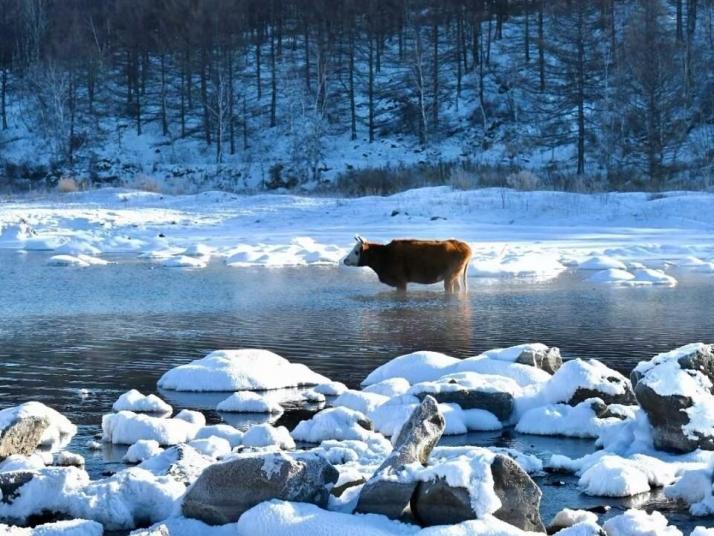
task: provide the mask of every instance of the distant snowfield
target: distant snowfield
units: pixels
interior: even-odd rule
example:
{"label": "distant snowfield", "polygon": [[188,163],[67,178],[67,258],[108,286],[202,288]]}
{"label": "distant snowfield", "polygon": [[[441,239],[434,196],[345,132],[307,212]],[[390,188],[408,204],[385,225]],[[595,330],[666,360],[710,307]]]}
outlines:
{"label": "distant snowfield", "polygon": [[668,271],[681,269],[714,274],[714,193],[675,192],[653,195],[642,193],[580,194],[547,191],[524,192],[495,188],[460,192],[444,186],[411,190],[388,197],[336,198],[275,194],[243,195],[215,192],[178,196],[112,188],[77,193],[14,197],[0,202],[0,248],[52,251],[51,265],[100,269],[102,254],[130,253],[169,268],[200,269],[215,261],[232,266],[288,266],[338,263],[353,245],[353,235],[359,234],[372,241],[387,241],[393,238],[459,238],[470,243],[475,253],[470,269],[471,277],[523,277],[537,280],[556,276],[566,269],[582,269],[583,278],[595,284],[610,284],[620,286],[677,284]]}

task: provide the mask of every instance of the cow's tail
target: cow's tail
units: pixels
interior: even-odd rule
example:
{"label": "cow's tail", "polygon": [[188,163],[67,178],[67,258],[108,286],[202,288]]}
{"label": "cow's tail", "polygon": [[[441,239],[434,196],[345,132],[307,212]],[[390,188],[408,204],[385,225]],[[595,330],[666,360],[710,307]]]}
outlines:
{"label": "cow's tail", "polygon": [[463,292],[467,292],[468,288],[468,271],[470,260],[466,262],[461,275],[462,281],[461,280],[461,285]]}

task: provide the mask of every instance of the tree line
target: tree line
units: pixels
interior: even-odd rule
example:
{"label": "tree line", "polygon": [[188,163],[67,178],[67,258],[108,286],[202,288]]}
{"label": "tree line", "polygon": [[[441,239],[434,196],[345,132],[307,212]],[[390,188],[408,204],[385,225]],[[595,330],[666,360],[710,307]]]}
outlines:
{"label": "tree line", "polygon": [[167,145],[188,139],[199,141],[220,163],[248,150],[264,131],[293,132],[298,142],[291,151],[309,177],[318,176],[325,136],[363,137],[368,141],[410,135],[426,150],[459,133],[466,154],[475,157],[499,144],[514,162],[523,154],[538,154],[546,161],[564,161],[574,175],[635,173],[656,188],[675,175],[711,178],[714,155],[714,12],[712,0],[280,0],[0,0],[0,128],[9,131],[13,112],[52,148],[54,160],[64,166],[83,165],[98,143],[110,143],[115,129],[133,129],[139,136],[149,128],[159,129]]}

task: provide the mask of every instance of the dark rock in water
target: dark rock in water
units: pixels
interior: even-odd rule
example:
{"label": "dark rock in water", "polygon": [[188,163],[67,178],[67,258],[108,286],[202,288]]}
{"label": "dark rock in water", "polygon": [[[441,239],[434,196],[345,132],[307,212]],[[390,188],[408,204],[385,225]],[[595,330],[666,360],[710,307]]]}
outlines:
{"label": "dark rock in water", "polygon": [[[463,390],[449,391],[437,393],[429,393],[429,395],[434,397],[439,403],[452,403],[457,404],[463,409],[481,409],[489,412],[496,416],[499,420],[504,421],[508,420],[512,414],[514,403],[513,397],[510,393],[504,392],[494,392],[464,389]],[[415,395],[420,398],[426,397],[427,393],[420,393]]]}
{"label": "dark rock in water", "polygon": [[237,521],[244,512],[262,502],[273,499],[311,503],[323,508],[327,506],[330,491],[329,486],[336,482],[339,475],[337,470],[322,457],[314,454],[289,455],[285,453],[269,453],[243,456],[226,462],[213,464],[206,468],[185,496],[182,506],[183,515],[201,520],[209,524],[224,524]]}
{"label": "dark rock in water", "polygon": [[563,363],[559,348],[553,347],[544,349],[540,348],[525,348],[515,361],[517,363],[523,364],[536,367],[552,374],[556,372],[561,367]]}
{"label": "dark rock in water", "polygon": [[25,484],[32,480],[37,474],[31,471],[11,471],[13,472],[0,473],[0,493],[1,495],[0,502],[7,504],[11,504],[15,498],[19,495],[18,490]]}
{"label": "dark rock in water", "polygon": [[382,514],[393,519],[408,518],[410,502],[418,483],[414,481],[396,481],[396,476],[407,464],[426,463],[431,452],[441,438],[445,425],[445,420],[438,407],[437,401],[432,396],[426,396],[402,427],[394,443],[394,449],[362,489],[356,509],[357,512]]}
{"label": "dark rock in water", "polygon": [[698,448],[709,450],[714,450],[714,435],[705,436],[695,432],[691,434],[685,434],[683,427],[689,423],[689,417],[685,410],[693,406],[692,398],[682,395],[660,395],[641,380],[635,389],[638,402],[647,415],[652,428],[652,435],[655,448],[661,450],[680,453],[692,452]]}
{"label": "dark rock in water", "polygon": [[17,419],[6,427],[0,433],[0,461],[12,455],[18,454],[28,456],[34,452],[40,445],[42,437],[44,433],[50,424],[48,420],[40,417],[31,416]]}
{"label": "dark rock in water", "polygon": [[[542,493],[540,489],[525,471],[512,458],[497,454],[490,465],[494,481],[494,491],[503,505],[493,515],[499,519],[523,530],[541,532],[545,530],[539,511]],[[443,477],[430,481],[420,483],[412,501],[412,511],[415,517],[421,524],[425,526],[454,524],[479,517],[472,507],[472,498],[470,489],[458,486],[451,486]]]}
{"label": "dark rock in water", "polygon": [[513,460],[509,456],[497,455],[491,465],[491,469],[494,481],[494,491],[501,501],[502,507],[494,513],[494,517],[527,531],[544,532],[545,528],[539,512],[542,493],[540,489],[527,473]]}
{"label": "dark rock in water", "polygon": [[340,497],[347,489],[361,485],[367,482],[366,481],[365,477],[361,477],[356,480],[349,481],[339,485],[332,488],[331,494],[336,497]]}

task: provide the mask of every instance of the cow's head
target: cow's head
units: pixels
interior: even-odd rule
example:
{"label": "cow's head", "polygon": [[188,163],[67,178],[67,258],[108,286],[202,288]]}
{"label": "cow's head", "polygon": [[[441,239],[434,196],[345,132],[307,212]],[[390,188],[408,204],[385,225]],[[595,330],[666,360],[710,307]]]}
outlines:
{"label": "cow's head", "polygon": [[361,236],[355,235],[356,244],[352,250],[344,259],[344,264],[348,266],[362,266],[362,254],[365,248],[366,242]]}

